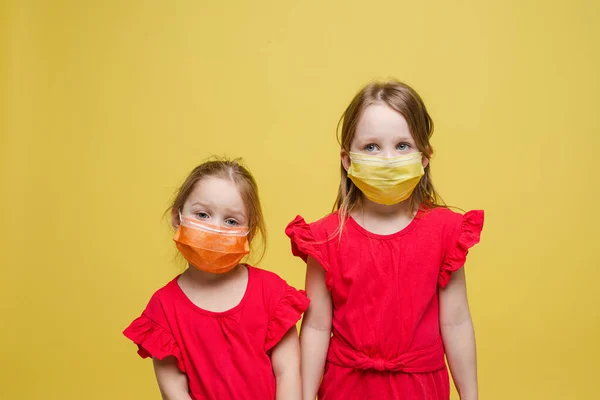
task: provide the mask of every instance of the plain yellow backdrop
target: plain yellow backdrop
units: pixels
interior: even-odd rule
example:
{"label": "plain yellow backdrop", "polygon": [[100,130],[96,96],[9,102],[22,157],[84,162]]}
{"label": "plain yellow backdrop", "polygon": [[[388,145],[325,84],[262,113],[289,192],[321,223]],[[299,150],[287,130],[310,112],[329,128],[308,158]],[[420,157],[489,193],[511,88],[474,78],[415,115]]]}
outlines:
{"label": "plain yellow backdrop", "polygon": [[140,359],[121,332],[141,311],[153,292],[180,271],[167,222],[161,218],[172,193],[191,168],[210,155],[242,156],[258,180],[270,236],[268,254],[260,266],[278,273],[294,285],[303,287],[304,264],[291,256],[283,227],[298,213],[313,221],[329,212],[338,184],[338,148],[334,131],[339,115],[361,85],[375,78],[397,77],[418,89],[435,121],[433,177],[446,202],[464,209],[485,208],[486,220],[482,243],[472,251],[467,264],[470,301],[477,335],[481,400],[596,399],[600,332],[598,230],[599,225],[600,65],[600,9],[596,1],[399,1],[395,0],[299,1],[11,1],[0,5],[1,74],[0,199],[0,399],[160,399],[150,361]]}

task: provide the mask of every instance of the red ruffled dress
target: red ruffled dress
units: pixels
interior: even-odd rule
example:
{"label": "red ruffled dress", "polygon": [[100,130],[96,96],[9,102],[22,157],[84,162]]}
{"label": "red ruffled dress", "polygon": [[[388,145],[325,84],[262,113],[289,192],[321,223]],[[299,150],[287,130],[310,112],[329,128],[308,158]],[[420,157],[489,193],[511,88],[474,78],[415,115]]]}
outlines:
{"label": "red ruffled dress", "polygon": [[212,312],[199,308],[186,296],[179,286],[176,278],[155,293],[140,317],[133,321],[123,334],[138,345],[138,353],[142,358],[151,357],[162,359],[168,356],[175,356],[180,370],[187,374],[190,396],[194,399],[213,399],[217,400],[236,399],[275,399],[275,380],[270,357],[271,350],[296,323],[308,306],[309,302],[304,293],[293,288],[274,273],[248,266],[248,282],[246,291],[240,303],[232,309],[222,312]]}
{"label": "red ruffled dress", "polygon": [[331,293],[333,306],[332,333],[324,374],[319,393],[320,400],[362,400],[373,399],[448,400],[450,395],[449,379],[440,329],[438,291],[447,285],[452,273],[463,266],[469,249],[479,241],[484,219],[483,211],[470,211],[463,215],[443,207],[429,210],[420,210],[410,224],[401,231],[388,235],[377,235],[366,230],[349,216],[339,237],[339,216],[336,212],[308,225],[300,216],[288,225],[285,233],[291,238],[293,254],[305,260],[311,255],[324,269],[326,284]]}

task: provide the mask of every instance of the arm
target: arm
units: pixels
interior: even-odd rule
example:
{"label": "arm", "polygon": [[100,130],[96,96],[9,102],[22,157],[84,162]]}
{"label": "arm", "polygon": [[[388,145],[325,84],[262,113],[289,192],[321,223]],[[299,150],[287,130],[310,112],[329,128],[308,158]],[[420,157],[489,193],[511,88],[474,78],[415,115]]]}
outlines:
{"label": "arm", "polygon": [[302,325],[300,338],[301,348],[301,360],[303,395],[303,400],[315,400],[322,377],[331,335],[332,313],[332,299],[325,283],[325,271],[315,259],[309,257],[307,264],[306,282],[305,286],[307,295],[311,301],[310,305],[305,314]]}
{"label": "arm", "polygon": [[440,291],[440,322],[443,341],[448,361],[454,382],[460,396],[461,400],[478,400],[478,395],[476,351],[474,331],[468,304],[464,267],[453,273],[448,286]]}
{"label": "arm", "polygon": [[189,393],[189,388],[186,374],[180,371],[177,365],[177,361],[174,357],[170,356],[162,360],[154,358],[153,361],[155,373],[163,400],[191,400]]}
{"label": "arm", "polygon": [[276,400],[301,400],[302,393],[300,369],[300,347],[296,328],[294,327],[289,330],[278,344],[272,349],[271,358],[274,372],[276,379]]}

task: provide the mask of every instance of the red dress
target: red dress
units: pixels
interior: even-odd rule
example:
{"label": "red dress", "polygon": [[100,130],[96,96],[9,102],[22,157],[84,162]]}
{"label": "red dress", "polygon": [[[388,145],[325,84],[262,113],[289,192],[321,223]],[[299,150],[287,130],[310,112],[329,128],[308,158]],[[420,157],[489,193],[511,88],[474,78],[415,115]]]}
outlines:
{"label": "red dress", "polygon": [[240,303],[232,309],[222,312],[212,312],[199,308],[186,296],[177,283],[177,277],[155,293],[143,313],[124,331],[124,335],[138,345],[141,358],[152,357],[163,359],[168,356],[174,356],[177,360],[179,368],[188,378],[190,396],[194,399],[213,399],[218,400],[237,399],[275,399],[275,380],[270,357],[271,350],[282,338],[287,331],[295,325],[310,303],[304,293],[295,289],[273,273],[248,266],[248,282],[246,291]]}
{"label": "red dress", "polygon": [[421,210],[406,228],[391,235],[379,235],[367,231],[349,216],[339,237],[339,215],[335,213],[309,225],[299,216],[287,226],[286,233],[291,238],[293,254],[304,259],[311,255],[325,270],[326,284],[331,293],[333,306],[332,333],[324,374],[319,393],[320,400],[362,400],[373,399],[448,400],[450,389],[439,322],[438,289],[447,285],[452,273],[463,266],[469,249],[478,242],[483,225],[483,211],[471,211],[462,215],[445,208],[437,208],[426,211]]}

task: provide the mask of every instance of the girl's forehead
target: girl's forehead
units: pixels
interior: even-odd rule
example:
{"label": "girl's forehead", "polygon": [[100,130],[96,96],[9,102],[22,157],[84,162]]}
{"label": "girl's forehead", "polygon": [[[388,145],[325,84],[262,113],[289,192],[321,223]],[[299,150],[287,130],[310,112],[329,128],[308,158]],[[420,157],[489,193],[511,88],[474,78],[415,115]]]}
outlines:
{"label": "girl's forehead", "polygon": [[211,207],[233,211],[246,214],[245,205],[239,189],[236,183],[229,179],[225,179],[216,177],[206,177],[197,182],[186,201],[189,205],[201,205],[207,207]]}
{"label": "girl's forehead", "polygon": [[392,138],[397,139],[411,139],[410,129],[407,122],[403,115],[392,109],[386,105],[378,103],[368,106],[363,112],[357,124],[354,139],[362,140],[373,139],[371,140]]}

